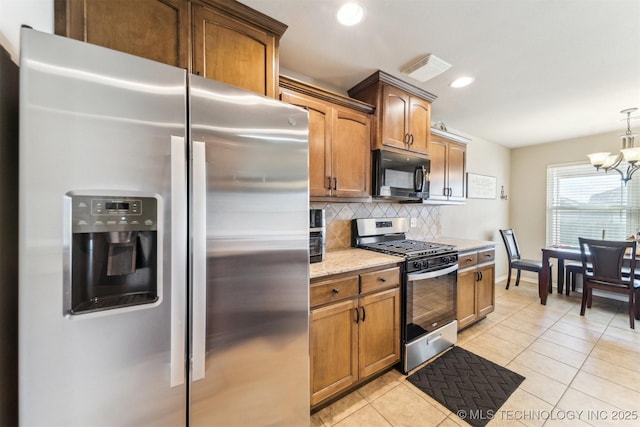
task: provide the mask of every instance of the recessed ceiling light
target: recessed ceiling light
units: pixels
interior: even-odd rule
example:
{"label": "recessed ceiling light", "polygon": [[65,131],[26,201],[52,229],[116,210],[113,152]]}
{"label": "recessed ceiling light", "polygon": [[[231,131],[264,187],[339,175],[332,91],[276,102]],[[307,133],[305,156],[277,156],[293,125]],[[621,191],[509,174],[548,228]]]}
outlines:
{"label": "recessed ceiling light", "polygon": [[462,77],[458,78],[450,83],[450,86],[454,88],[460,88],[465,87],[473,83],[474,79],[473,77],[463,76],[465,77]]}
{"label": "recessed ceiling light", "polygon": [[364,8],[358,4],[353,2],[348,2],[339,8],[336,16],[338,21],[343,25],[348,26],[352,26],[357,24],[361,22],[364,18]]}

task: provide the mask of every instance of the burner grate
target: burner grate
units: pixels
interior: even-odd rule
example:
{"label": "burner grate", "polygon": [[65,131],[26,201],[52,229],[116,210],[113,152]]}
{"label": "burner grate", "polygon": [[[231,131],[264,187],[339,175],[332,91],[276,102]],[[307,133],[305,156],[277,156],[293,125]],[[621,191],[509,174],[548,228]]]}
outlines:
{"label": "burner grate", "polygon": [[455,250],[452,246],[413,240],[398,240],[363,244],[359,246],[362,248],[394,255],[403,255],[408,257],[418,255],[435,255],[455,251]]}

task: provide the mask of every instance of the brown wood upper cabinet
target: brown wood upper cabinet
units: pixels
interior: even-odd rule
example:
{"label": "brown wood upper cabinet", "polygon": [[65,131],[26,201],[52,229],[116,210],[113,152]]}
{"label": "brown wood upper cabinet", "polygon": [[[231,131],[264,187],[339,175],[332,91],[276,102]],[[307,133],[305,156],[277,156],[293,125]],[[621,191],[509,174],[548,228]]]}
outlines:
{"label": "brown wood upper cabinet", "polygon": [[183,68],[200,75],[271,97],[276,97],[278,93],[278,54],[279,40],[287,26],[234,0],[55,0],[55,33],[61,35],[136,55]]}
{"label": "brown wood upper cabinet", "polygon": [[466,166],[466,146],[469,141],[465,138],[433,129],[431,129],[430,154],[430,172],[429,176],[430,190],[429,201],[466,202],[466,182],[465,178]]}
{"label": "brown wood upper cabinet", "polygon": [[372,106],[300,81],[284,76],[280,76],[281,100],[305,108],[309,111],[309,174],[310,196],[319,197],[370,198],[371,168],[371,120]]}
{"label": "brown wood upper cabinet", "polygon": [[410,151],[422,154],[429,154],[431,111],[431,102],[436,99],[435,95],[429,93],[381,71],[378,71],[348,91],[349,95],[355,98],[374,105],[376,108],[375,121],[373,129],[372,149],[387,148]]}

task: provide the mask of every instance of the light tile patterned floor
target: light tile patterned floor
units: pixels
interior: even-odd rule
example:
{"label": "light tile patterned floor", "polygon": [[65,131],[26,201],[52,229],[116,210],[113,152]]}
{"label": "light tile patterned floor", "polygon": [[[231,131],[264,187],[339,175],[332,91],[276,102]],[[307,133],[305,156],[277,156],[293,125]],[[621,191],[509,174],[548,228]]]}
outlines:
{"label": "light tile patterned floor", "polygon": [[[640,426],[640,321],[636,322],[636,330],[629,329],[626,303],[596,298],[584,317],[579,316],[580,294],[574,293],[569,297],[556,294],[550,295],[546,307],[539,304],[536,285],[525,282],[506,291],[503,283],[496,285],[496,310],[485,319],[460,333],[458,345],[523,375],[527,378],[490,420],[488,426]],[[410,384],[400,372],[393,370],[311,416],[311,426],[369,427],[410,426],[466,426],[465,421]]]}

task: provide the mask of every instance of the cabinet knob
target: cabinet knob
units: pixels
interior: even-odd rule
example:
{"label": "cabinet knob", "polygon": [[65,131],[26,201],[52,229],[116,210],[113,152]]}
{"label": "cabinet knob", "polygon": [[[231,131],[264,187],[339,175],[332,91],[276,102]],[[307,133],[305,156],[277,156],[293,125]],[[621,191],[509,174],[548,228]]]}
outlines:
{"label": "cabinet knob", "polygon": [[472,262],[473,260],[474,259],[470,257],[465,260],[468,262]]}
{"label": "cabinet knob", "polygon": [[332,290],[333,294],[339,294],[340,291],[338,289],[334,288]]}

